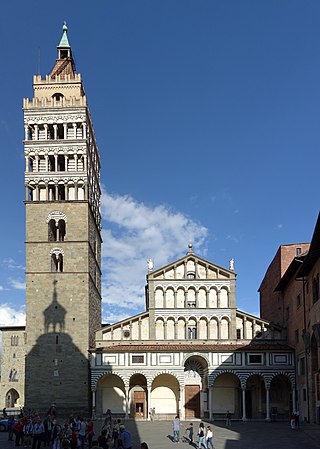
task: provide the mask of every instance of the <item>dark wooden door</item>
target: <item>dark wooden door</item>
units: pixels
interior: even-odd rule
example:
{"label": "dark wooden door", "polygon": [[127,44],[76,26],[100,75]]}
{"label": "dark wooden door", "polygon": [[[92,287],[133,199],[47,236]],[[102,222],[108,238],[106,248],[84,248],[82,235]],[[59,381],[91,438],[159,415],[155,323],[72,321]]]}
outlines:
{"label": "dark wooden door", "polygon": [[134,414],[135,418],[144,418],[145,416],[145,392],[143,391],[134,391]]}
{"label": "dark wooden door", "polygon": [[188,385],[186,386],[185,387],[185,415],[187,419],[195,418],[199,418],[200,416],[200,386],[198,385]]}

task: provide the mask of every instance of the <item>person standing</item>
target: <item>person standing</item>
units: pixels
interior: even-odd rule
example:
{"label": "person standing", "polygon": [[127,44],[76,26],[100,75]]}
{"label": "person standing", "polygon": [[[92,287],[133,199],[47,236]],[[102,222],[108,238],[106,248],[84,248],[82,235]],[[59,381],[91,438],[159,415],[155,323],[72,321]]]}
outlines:
{"label": "person standing", "polygon": [[180,424],[181,426],[180,420],[178,416],[176,416],[173,421],[173,438],[174,442],[179,443],[180,441]]}
{"label": "person standing", "polygon": [[211,449],[214,449],[213,442],[213,432],[211,428],[211,426],[207,426],[207,430],[206,439],[207,446],[208,448],[210,443]]}
{"label": "person standing", "polygon": [[199,426],[198,435],[199,438],[198,449],[201,449],[202,445],[207,449],[206,438],[204,424],[202,421]]}
{"label": "person standing", "polygon": [[30,449],[32,444],[32,439],[33,425],[30,418],[27,418],[26,422],[23,428],[24,442],[24,447],[28,449]]}
{"label": "person standing", "polygon": [[121,440],[123,449],[132,449],[132,443],[131,436],[130,432],[126,430],[124,425],[121,425],[120,428],[120,432],[119,439]]}
{"label": "person standing", "polygon": [[35,423],[33,427],[33,442],[32,449],[40,449],[40,447],[44,437],[44,426],[40,418],[37,418]]}
{"label": "person standing", "polygon": [[85,449],[84,448],[85,443],[86,435],[87,426],[85,421],[82,416],[80,419],[80,420],[78,432],[78,437],[80,441],[80,448],[83,449]]}
{"label": "person standing", "polygon": [[226,417],[226,425],[227,427],[231,427],[231,414],[229,410],[227,410]]}

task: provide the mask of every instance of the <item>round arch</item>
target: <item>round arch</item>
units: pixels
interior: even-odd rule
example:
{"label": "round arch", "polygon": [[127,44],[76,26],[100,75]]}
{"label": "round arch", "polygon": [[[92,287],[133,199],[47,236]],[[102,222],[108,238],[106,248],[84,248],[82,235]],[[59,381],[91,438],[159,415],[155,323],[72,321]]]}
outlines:
{"label": "round arch", "polygon": [[112,373],[105,373],[99,378],[97,382],[96,395],[96,410],[98,415],[102,415],[108,408],[112,409],[112,412],[116,414],[124,415],[126,410],[125,389],[125,385],[124,381],[121,377],[116,374]]}
{"label": "round arch", "polygon": [[176,416],[179,412],[180,387],[179,382],[175,375],[169,372],[162,372],[155,375],[152,381],[151,386],[151,400],[152,408],[154,408],[154,413],[158,416],[165,416],[167,419]]}
{"label": "round arch", "polygon": [[275,374],[272,379],[270,383],[270,407],[271,415],[279,416],[285,418],[289,420],[290,415],[292,411],[292,405],[291,407],[292,399],[291,393],[292,389],[292,383],[290,378],[286,375],[281,373],[282,374]]}
{"label": "round arch", "polygon": [[246,383],[246,395],[245,399],[246,407],[246,414],[247,418],[258,419],[264,419],[266,416],[266,381],[262,375],[257,373],[252,375],[247,378]]}
{"label": "round arch", "polygon": [[16,389],[11,388],[6,394],[5,399],[6,408],[13,408],[16,406],[20,396]]}
{"label": "round arch", "polygon": [[219,373],[213,382],[212,395],[212,411],[214,416],[224,418],[228,410],[231,413],[233,418],[240,419],[242,416],[241,387],[241,383],[240,379],[237,374],[231,371]]}
{"label": "round arch", "polygon": [[147,418],[148,414],[147,389],[147,380],[145,376],[141,373],[135,373],[130,377],[129,384],[129,402],[128,407],[130,416],[138,419]]}

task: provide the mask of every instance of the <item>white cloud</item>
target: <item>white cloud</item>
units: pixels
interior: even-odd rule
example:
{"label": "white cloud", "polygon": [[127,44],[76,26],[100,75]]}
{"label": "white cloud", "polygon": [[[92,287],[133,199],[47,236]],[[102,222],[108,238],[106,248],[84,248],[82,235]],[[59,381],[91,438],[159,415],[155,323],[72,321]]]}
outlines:
{"label": "white cloud", "polygon": [[20,290],[25,290],[26,286],[25,281],[21,281],[16,279],[9,278],[8,281],[12,288]]}
{"label": "white cloud", "polygon": [[2,260],[2,264],[8,268],[10,269],[14,269],[25,270],[25,266],[23,265],[17,264],[13,258],[6,258]]}
{"label": "white cloud", "polygon": [[1,284],[0,286],[0,291],[4,291],[5,290],[3,286]]}
{"label": "white cloud", "polygon": [[102,289],[105,306],[105,315],[108,322],[113,322],[143,311],[145,307],[144,288],[147,269],[147,260],[152,258],[156,269],[184,255],[190,239],[197,254],[202,255],[206,253],[204,245],[209,231],[204,226],[179,212],[173,211],[166,205],[149,206],[138,202],[130,196],[111,195],[103,192],[102,199],[102,215],[104,221],[103,242],[104,240],[102,269],[104,276]]}
{"label": "white cloud", "polygon": [[18,326],[25,325],[25,312],[24,307],[21,307],[21,308],[17,310],[15,309],[11,306],[7,304],[0,304],[0,326]]}

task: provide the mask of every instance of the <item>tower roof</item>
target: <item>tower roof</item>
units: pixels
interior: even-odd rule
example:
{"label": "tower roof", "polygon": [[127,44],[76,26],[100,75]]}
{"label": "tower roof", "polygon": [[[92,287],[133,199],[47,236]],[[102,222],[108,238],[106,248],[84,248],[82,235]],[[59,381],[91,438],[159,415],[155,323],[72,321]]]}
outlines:
{"label": "tower roof", "polygon": [[62,30],[63,32],[59,45],[57,46],[58,52],[58,57],[55,65],[50,74],[51,78],[55,78],[56,76],[60,76],[64,77],[64,76],[68,75],[73,79],[75,75],[75,65],[74,60],[72,55],[72,51],[68,40],[67,33],[68,28],[67,27],[66,22],[64,22]]}
{"label": "tower roof", "polygon": [[68,28],[65,20],[64,22],[63,29],[62,27],[63,32],[59,45],[58,44],[57,48],[65,47],[63,48],[70,48],[70,46],[67,35]]}

